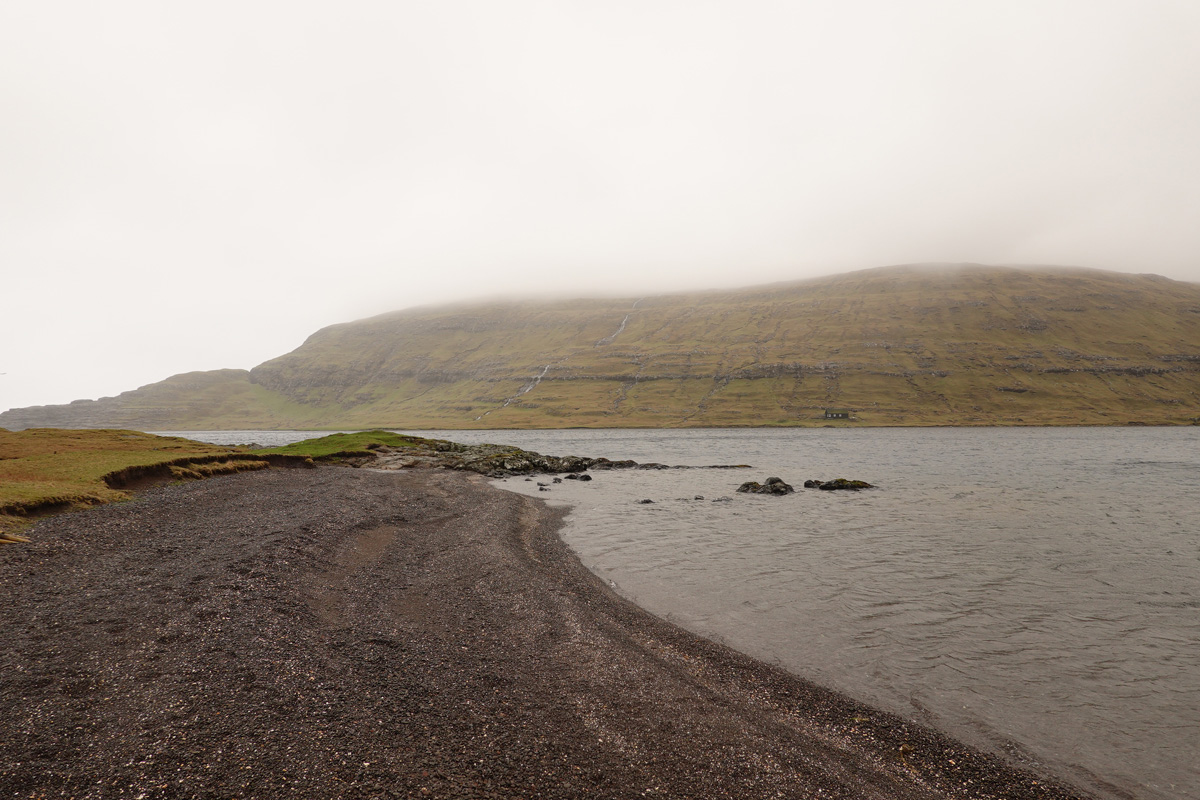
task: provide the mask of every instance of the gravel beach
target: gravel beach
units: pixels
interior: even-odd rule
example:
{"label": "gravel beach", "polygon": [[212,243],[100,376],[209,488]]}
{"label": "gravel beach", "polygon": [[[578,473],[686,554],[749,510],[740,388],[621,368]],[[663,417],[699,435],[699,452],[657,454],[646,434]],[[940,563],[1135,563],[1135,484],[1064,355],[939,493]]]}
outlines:
{"label": "gravel beach", "polygon": [[392,471],[324,467],[247,473],[148,490],[135,500],[43,520],[28,533],[33,542],[0,548],[0,585],[6,605],[0,624],[0,797],[149,798],[634,798],[1081,798],[1082,794],[674,627],[622,599],[584,568],[556,534],[563,514],[531,498],[494,489],[480,476],[435,469]]}

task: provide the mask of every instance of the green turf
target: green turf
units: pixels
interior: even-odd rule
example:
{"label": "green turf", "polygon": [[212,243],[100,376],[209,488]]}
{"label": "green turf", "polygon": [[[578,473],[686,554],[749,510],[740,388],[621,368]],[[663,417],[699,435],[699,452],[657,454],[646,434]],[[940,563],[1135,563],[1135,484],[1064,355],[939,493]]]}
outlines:
{"label": "green turf", "polygon": [[393,447],[412,447],[422,440],[412,437],[381,430],[372,430],[349,433],[336,433],[322,437],[309,439],[284,446],[253,451],[260,454],[277,454],[325,458],[345,453],[357,453],[368,452],[373,447],[382,446]]}
{"label": "green turf", "polygon": [[[143,467],[192,459],[208,459],[214,456],[245,456],[240,449],[209,445],[176,437],[161,437],[130,430],[68,430],[39,428],[16,432],[0,429],[0,531],[15,529],[24,523],[26,515],[52,508],[66,508],[104,503],[128,498],[128,492],[110,487],[104,477],[130,467]],[[213,470],[212,466],[204,464],[190,471],[196,476]]]}

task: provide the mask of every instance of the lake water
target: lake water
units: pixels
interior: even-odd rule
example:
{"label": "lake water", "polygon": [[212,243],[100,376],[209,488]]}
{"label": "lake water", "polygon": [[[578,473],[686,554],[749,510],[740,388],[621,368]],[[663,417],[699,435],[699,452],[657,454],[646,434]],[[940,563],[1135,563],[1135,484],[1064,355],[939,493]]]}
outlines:
{"label": "lake water", "polygon": [[[651,612],[791,671],[1064,778],[1104,798],[1200,800],[1200,428],[940,429],[786,429],[535,431],[430,431],[413,433],[469,443],[496,441],[556,455],[572,454],[686,465],[748,463],[754,470],[600,471],[592,482],[563,481],[546,492],[520,477],[496,484],[573,507],[562,536],[590,568]],[[879,487],[861,493],[802,490],[785,497],[736,495],[740,482],[777,476],[799,487],[806,478],[857,477]],[[271,432],[250,432],[265,445]]]}

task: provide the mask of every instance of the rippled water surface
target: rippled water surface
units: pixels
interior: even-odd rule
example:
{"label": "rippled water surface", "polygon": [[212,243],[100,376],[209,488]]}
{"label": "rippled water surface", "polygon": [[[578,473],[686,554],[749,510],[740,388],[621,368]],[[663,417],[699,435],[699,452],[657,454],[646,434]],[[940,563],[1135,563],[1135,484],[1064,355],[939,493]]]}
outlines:
{"label": "rippled water surface", "polygon": [[[497,441],[557,455],[575,454],[689,465],[748,462],[755,469],[598,472],[592,482],[563,481],[545,492],[519,477],[499,484],[573,506],[564,537],[588,566],[647,609],[700,633],[990,750],[1025,760],[1107,798],[1200,800],[1200,429],[1048,429],[793,429],[416,432],[464,442]],[[775,475],[798,486],[807,478],[858,477],[879,487],[862,493],[803,491],[784,497],[738,495],[737,484]]]}
{"label": "rippled water surface", "polygon": [[231,446],[238,445],[256,445],[260,447],[278,447],[313,438],[317,438],[344,431],[233,430],[229,431],[151,431],[152,434],[163,436],[176,436],[214,444]]}

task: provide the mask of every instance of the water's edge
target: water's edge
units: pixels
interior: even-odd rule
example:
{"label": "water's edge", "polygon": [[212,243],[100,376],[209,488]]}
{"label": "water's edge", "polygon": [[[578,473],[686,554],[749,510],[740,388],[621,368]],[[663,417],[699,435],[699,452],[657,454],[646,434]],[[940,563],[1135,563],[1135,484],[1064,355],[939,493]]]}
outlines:
{"label": "water's edge", "polygon": [[[698,465],[745,462],[759,466],[748,475],[705,470],[597,474],[593,482],[509,479],[497,485],[572,507],[561,536],[587,567],[651,613],[805,678],[1086,788],[1100,797],[1198,800],[1200,773],[1191,761],[1200,748],[1200,731],[1188,714],[1200,705],[1200,669],[1191,654],[1200,638],[1199,536],[1188,520],[1200,518],[1200,432],[1189,429],[902,429],[862,431],[790,429],[679,430],[414,432],[469,443],[502,442],[546,453]],[[736,484],[776,474],[798,486],[805,478],[860,477],[881,487],[860,495],[809,491],[782,498],[734,496]]]}

